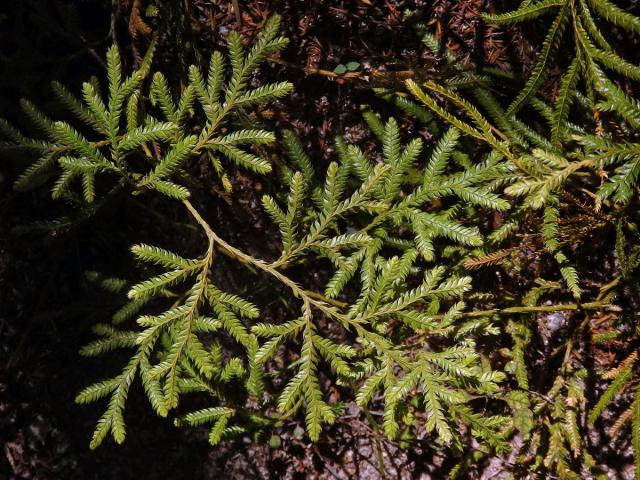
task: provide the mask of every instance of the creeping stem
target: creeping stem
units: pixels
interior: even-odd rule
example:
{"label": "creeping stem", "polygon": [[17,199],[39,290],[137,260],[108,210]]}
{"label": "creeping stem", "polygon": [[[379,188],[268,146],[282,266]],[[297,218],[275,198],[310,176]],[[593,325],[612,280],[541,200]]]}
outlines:
{"label": "creeping stem", "polygon": [[[296,297],[302,300],[304,304],[312,306],[329,316],[337,319],[346,324],[358,327],[360,322],[350,318],[338,309],[346,306],[345,302],[337,302],[326,298],[321,294],[303,289],[301,286],[278,270],[277,266],[282,266],[282,261],[277,261],[272,264],[256,258],[234,247],[218,236],[188,200],[183,200],[183,204],[205,232],[210,243],[208,256],[212,255],[213,247],[217,246],[222,252],[244,264],[250,265],[269,274],[291,290]],[[580,310],[588,311],[593,310],[619,311],[620,307],[611,304],[607,301],[598,301],[580,304],[574,303],[553,305],[531,306],[517,306],[498,309],[479,310],[461,313],[460,317],[469,318],[503,314],[522,314],[540,312],[575,311]]]}

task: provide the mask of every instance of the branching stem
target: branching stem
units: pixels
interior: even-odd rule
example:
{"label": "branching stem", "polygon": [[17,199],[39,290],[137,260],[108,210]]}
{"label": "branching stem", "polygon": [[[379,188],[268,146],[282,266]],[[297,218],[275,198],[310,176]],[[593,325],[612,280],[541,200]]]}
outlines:
{"label": "branching stem", "polygon": [[[218,236],[188,200],[182,200],[185,206],[205,232],[210,242],[210,248],[216,245],[225,253],[245,264],[251,265],[267,273],[275,278],[290,289],[296,297],[302,300],[305,304],[313,306],[328,316],[335,318],[345,325],[353,326],[360,330],[360,321],[354,321],[334,307],[344,308],[347,304],[328,299],[318,293],[306,290],[276,269],[283,263],[278,261],[272,264],[256,258],[234,247]],[[524,314],[528,313],[591,310],[620,311],[620,307],[612,304],[607,301],[597,301],[579,304],[575,303],[537,306],[515,306],[501,309],[497,308],[459,313],[459,318],[471,318],[505,314]],[[444,315],[435,315],[434,318],[442,318]]]}
{"label": "branching stem", "polygon": [[[494,309],[480,310],[460,313],[458,318],[470,318],[488,316],[499,314],[520,314],[544,312],[574,311],[583,310],[602,310],[618,312],[622,309],[618,306],[605,302],[597,301],[580,304],[575,303],[550,305],[534,306],[509,307],[501,309],[495,308]],[[437,315],[433,318],[442,318],[444,315]]]}
{"label": "branching stem", "polygon": [[191,214],[202,227],[212,244],[216,244],[223,249],[226,253],[244,263],[252,265],[272,276],[290,289],[296,297],[300,299],[306,304],[311,305],[330,317],[336,318],[345,324],[351,323],[347,316],[338,311],[336,308],[329,305],[324,301],[318,299],[321,295],[309,292],[301,287],[295,282],[279,271],[271,264],[251,256],[229,244],[217,235],[188,200],[183,200],[183,203]]}

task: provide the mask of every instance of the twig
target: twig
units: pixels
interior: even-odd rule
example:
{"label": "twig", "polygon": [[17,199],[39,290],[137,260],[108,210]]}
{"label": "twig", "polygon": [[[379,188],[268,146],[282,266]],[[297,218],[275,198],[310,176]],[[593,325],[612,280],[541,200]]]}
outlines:
{"label": "twig", "polygon": [[[510,307],[501,309],[495,308],[494,309],[480,310],[460,313],[457,318],[471,318],[487,316],[498,314],[519,314],[543,312],[573,311],[586,310],[603,310],[617,312],[622,310],[619,306],[603,302],[596,301],[580,304],[573,303],[569,304],[565,304],[534,306]],[[434,315],[433,318],[443,318],[444,315]]]}
{"label": "twig", "polygon": [[377,422],[371,415],[368,410],[366,406],[362,406],[362,410],[370,424],[374,434],[374,440],[376,447],[376,452],[378,464],[378,472],[382,478],[387,478],[388,474],[385,467],[384,462],[384,458],[382,450],[382,442],[380,436],[380,430]]}
{"label": "twig", "polygon": [[242,16],[241,14],[238,0],[232,0],[232,4],[236,21],[239,27],[243,26],[242,25]]}
{"label": "twig", "polygon": [[201,226],[210,240],[215,244],[223,248],[226,253],[244,263],[252,265],[274,277],[289,288],[297,298],[299,298],[305,303],[311,305],[331,317],[336,318],[345,324],[352,323],[347,317],[325,302],[317,299],[318,297],[325,298],[320,294],[316,293],[312,295],[306,290],[301,287],[295,282],[280,272],[272,265],[262,260],[253,257],[232,246],[217,235],[188,200],[183,200],[183,203],[191,214]]}

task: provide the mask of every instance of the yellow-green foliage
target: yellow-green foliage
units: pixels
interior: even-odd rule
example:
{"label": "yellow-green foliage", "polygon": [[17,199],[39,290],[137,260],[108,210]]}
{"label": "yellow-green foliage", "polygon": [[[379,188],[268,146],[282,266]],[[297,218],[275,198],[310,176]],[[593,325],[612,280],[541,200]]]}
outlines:
{"label": "yellow-green foliage", "polygon": [[[250,73],[288,41],[278,36],[279,18],[270,18],[253,47],[245,48],[235,32],[228,36],[228,54],[213,53],[206,74],[193,65],[180,97],[161,73],[151,75],[154,44],[134,73],[125,77],[115,45],[108,50],[106,89],[95,79],[83,84],[81,101],[57,83],[54,91],[79,124],[52,120],[26,99],[21,103],[38,136],[27,136],[3,120],[0,129],[6,148],[28,151],[36,158],[15,183],[18,191],[52,182],[52,197],[87,203],[107,201],[111,192],[166,196],[182,208],[201,233],[204,249],[195,258],[143,243],[130,248],[137,261],[158,272],[137,283],[107,282],[105,286],[128,297],[109,322],[94,326],[99,338],[82,349],[83,356],[95,356],[123,348],[131,354],[120,374],[87,387],[77,395],[78,404],[106,399],[106,411],[99,421],[90,446],[97,447],[110,433],[119,444],[125,439],[124,409],[131,384],[140,379],[153,410],[162,417],[173,415],[184,394],[202,394],[211,405],[175,419],[177,426],[211,424],[210,442],[282,425],[301,411],[310,440],[321,438],[323,424],[339,421],[347,403],[358,406],[371,421],[370,408],[380,410],[381,431],[390,439],[432,438],[442,450],[458,455],[451,476],[462,476],[470,462],[492,452],[507,454],[510,439],[518,433],[524,444],[517,453],[531,474],[572,479],[599,472],[584,434],[619,395],[637,383],[634,352],[604,379],[612,381],[593,406],[584,388],[597,377],[573,355],[577,334],[550,354],[554,384],[540,386],[530,364],[537,312],[578,312],[588,318],[572,329],[589,336],[589,312],[621,311],[614,303],[618,283],[631,281],[640,260],[633,242],[638,229],[627,210],[637,201],[640,147],[631,134],[640,124],[640,103],[604,71],[633,82],[640,79],[640,69],[619,56],[601,28],[605,23],[640,34],[640,20],[606,0],[526,0],[515,11],[484,16],[486,21],[506,26],[550,15],[550,26],[534,68],[513,99],[505,95],[516,80],[489,72],[471,72],[446,50],[442,60],[453,74],[442,81],[407,80],[405,93],[379,89],[376,93],[425,124],[438,138],[428,147],[421,137],[406,138],[396,118],[383,118],[366,106],[362,116],[380,146],[374,154],[337,136],[334,158],[321,170],[292,131],[281,133],[279,171],[283,188],[262,198],[262,208],[279,230],[280,250],[272,262],[251,256],[225,239],[190,200],[190,195],[204,188],[189,169],[189,158],[208,158],[226,193],[233,192],[225,163],[266,176],[274,167],[251,146],[273,143],[277,137],[246,112],[254,106],[286,95],[293,87],[285,81],[249,88]],[[589,226],[615,230],[619,274],[597,289],[583,281],[572,236],[586,235],[571,217],[576,209],[589,211]],[[264,314],[269,307],[252,303],[251,287],[241,292],[226,291],[218,283],[219,255],[246,266],[257,282],[275,282],[285,294],[286,319]],[[487,292],[473,280],[471,270],[505,264],[515,279],[522,273],[522,293]],[[634,390],[629,410],[621,416],[616,431],[630,418],[636,462],[640,466],[640,397]],[[539,93],[570,37],[572,49],[552,100]],[[526,251],[551,260],[544,273],[521,272]],[[292,277],[295,266],[321,274],[322,291],[311,291],[304,278]],[[619,332],[594,333],[589,344],[619,339]],[[440,56],[442,48],[433,36],[424,36],[425,46]],[[599,121],[594,112],[615,118],[616,130]],[[341,388],[342,402],[331,400],[328,386]],[[552,294],[566,303],[543,303]],[[281,367],[280,356],[294,360]],[[279,381],[264,382],[265,372]],[[81,183],[82,197],[73,192]]]}

